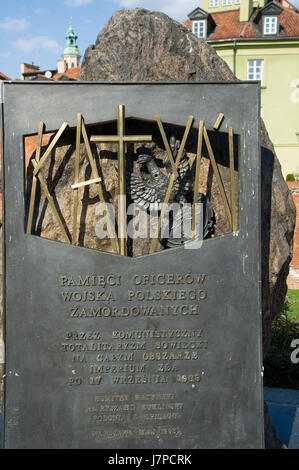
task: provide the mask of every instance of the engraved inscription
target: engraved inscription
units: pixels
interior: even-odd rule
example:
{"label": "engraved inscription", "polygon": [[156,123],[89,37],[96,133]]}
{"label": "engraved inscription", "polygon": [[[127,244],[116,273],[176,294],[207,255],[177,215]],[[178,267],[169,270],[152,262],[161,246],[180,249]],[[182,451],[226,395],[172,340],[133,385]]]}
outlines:
{"label": "engraved inscription", "polygon": [[[175,383],[179,390],[187,385],[196,390],[201,386],[205,370],[203,360],[209,349],[208,332],[200,326],[200,320],[204,305],[208,300],[208,275],[190,272],[184,273],[135,274],[130,278],[122,278],[119,274],[101,275],[96,274],[85,276],[61,275],[58,281],[63,314],[69,318],[71,327],[66,331],[61,339],[60,351],[73,368],[73,376],[66,377],[66,384],[75,391],[80,389],[89,390],[93,397],[89,406],[83,411],[86,418],[95,427],[90,434],[95,440],[129,438],[143,438],[147,436],[166,436],[178,437],[184,433],[179,423],[185,412],[184,401],[184,394],[169,393]],[[185,328],[175,328],[175,323],[170,323],[167,328],[144,328],[137,324],[136,328],[126,327],[127,321],[132,318],[148,318],[149,322],[154,321],[155,317],[168,318],[185,317],[186,323]],[[147,387],[156,386],[160,393],[144,393]],[[120,301],[118,287],[125,289]],[[111,317],[111,330],[106,324]],[[88,328],[75,325],[86,325],[88,320]],[[196,320],[196,328],[192,319]],[[138,393],[137,388],[143,391]],[[107,391],[101,394],[101,390]]]}
{"label": "engraved inscription", "polygon": [[[92,431],[92,437],[99,439],[105,439],[110,440],[129,437],[141,438],[147,436],[169,436],[178,437],[182,435],[182,430],[177,423],[184,411],[184,402],[178,402],[174,393],[163,393],[159,394],[126,394],[96,395],[93,400],[93,403],[84,411],[94,425],[100,425],[103,423],[118,423],[128,427],[124,429],[113,430],[104,428]],[[163,422],[168,424],[159,424]]]}

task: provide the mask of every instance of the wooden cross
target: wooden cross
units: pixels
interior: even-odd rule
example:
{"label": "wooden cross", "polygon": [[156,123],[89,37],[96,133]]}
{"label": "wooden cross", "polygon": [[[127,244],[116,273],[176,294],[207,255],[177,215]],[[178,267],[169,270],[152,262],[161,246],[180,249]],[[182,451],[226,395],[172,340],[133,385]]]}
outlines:
{"label": "wooden cross", "polygon": [[125,109],[124,105],[119,105],[117,115],[117,136],[91,136],[90,141],[96,143],[118,143],[118,172],[119,200],[119,213],[118,217],[119,225],[119,249],[121,255],[126,255],[126,185],[125,162],[126,143],[146,143],[152,141],[152,136],[148,135],[133,135],[125,136]]}

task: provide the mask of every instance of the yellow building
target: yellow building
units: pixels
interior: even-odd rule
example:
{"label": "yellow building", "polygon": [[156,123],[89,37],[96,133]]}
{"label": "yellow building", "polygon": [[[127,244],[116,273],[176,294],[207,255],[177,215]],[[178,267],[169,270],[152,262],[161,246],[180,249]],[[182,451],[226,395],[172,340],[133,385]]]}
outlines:
{"label": "yellow building", "polygon": [[245,0],[203,0],[203,8],[197,8],[188,15],[189,19],[184,23],[196,36],[207,41],[227,63],[236,76],[242,80],[261,80],[261,113],[281,164],[284,176],[290,173],[295,174],[299,180],[299,14],[296,8],[285,0],[268,2],[264,0],[259,1]]}

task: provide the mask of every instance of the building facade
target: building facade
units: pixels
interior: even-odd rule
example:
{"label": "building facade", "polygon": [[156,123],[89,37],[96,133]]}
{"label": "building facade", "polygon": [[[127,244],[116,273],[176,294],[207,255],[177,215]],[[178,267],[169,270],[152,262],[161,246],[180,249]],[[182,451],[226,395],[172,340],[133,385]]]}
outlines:
{"label": "building facade", "polygon": [[197,8],[188,15],[189,19],[184,23],[196,36],[208,42],[227,63],[238,79],[245,80],[261,80],[261,115],[264,121],[282,167],[283,175],[293,174],[299,179],[299,12],[286,0],[266,2],[266,0],[255,1],[249,0],[203,0],[203,8]]}

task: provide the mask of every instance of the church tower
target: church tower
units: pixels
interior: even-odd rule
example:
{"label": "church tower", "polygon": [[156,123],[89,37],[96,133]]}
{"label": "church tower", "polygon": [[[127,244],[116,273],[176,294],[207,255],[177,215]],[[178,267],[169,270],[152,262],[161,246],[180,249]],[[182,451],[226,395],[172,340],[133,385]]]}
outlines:
{"label": "church tower", "polygon": [[79,67],[80,65],[80,58],[81,58],[78,47],[76,42],[77,40],[77,36],[72,27],[71,23],[66,33],[66,43],[63,54],[63,58],[65,62],[66,66],[67,69]]}

